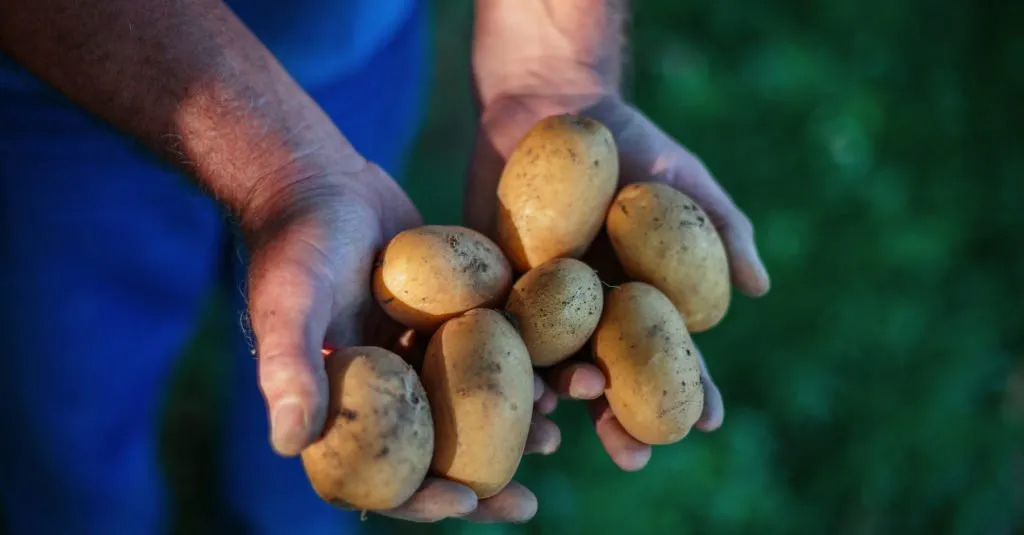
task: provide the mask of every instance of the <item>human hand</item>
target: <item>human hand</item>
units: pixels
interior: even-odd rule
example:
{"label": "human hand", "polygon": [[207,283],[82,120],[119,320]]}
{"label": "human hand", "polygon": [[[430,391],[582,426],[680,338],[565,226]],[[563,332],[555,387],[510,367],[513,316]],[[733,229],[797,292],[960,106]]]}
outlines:
{"label": "human hand", "polygon": [[[757,252],[751,223],[714,179],[699,159],[662,131],[640,112],[613,93],[600,91],[576,94],[537,90],[526,94],[513,92],[481,99],[484,104],[467,186],[465,213],[467,225],[494,236],[497,183],[507,157],[528,129],[543,117],[563,113],[579,113],[593,117],[610,129],[619,150],[620,185],[640,181],[659,181],[675,187],[697,201],[711,217],[726,247],[733,284],[744,294],[757,298],[769,290],[769,278]],[[544,372],[551,389],[538,402],[539,411],[546,414],[555,409],[559,396],[587,400],[598,436],[613,461],[623,470],[637,470],[645,466],[651,456],[651,448],[630,436],[617,420],[602,395],[605,379],[598,369],[584,359],[575,359]],[[705,391],[704,410],[695,428],[707,432],[717,429],[725,416],[721,393],[714,383],[701,355],[701,379]],[[589,262],[615,265],[614,255],[607,241],[598,240],[587,254]]]}
{"label": "human hand", "polygon": [[[267,179],[263,188],[255,192],[241,219],[252,257],[249,273],[249,314],[256,345],[260,387],[266,401],[271,425],[271,444],[283,456],[295,456],[318,437],[324,426],[328,389],[322,349],[366,344],[395,349],[402,355],[401,328],[384,314],[371,296],[370,277],[376,254],[397,232],[423,223],[412,202],[384,171],[353,153],[341,164],[335,164],[322,172],[289,172],[286,178]],[[525,487],[513,482],[501,494],[479,502],[470,487],[437,478],[428,478],[408,501],[396,509],[375,513],[405,520],[428,522],[455,516],[480,522],[516,522],[528,520],[536,512],[536,498]],[[542,416],[536,416],[532,425],[526,453],[554,451],[560,435],[554,424]]]}

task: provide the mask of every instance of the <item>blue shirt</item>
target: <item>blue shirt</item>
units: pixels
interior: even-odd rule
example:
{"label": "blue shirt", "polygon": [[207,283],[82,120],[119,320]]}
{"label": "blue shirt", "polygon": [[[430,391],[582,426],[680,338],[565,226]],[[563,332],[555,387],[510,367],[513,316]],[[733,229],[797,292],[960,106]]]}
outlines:
{"label": "blue shirt", "polygon": [[[411,14],[417,0],[292,0],[288,2],[280,0],[227,0],[226,2],[239,17],[270,50],[299,83],[308,90],[323,85],[345,74],[358,69],[381,47],[391,39]],[[0,91],[33,92],[50,90],[7,55],[0,53]]]}

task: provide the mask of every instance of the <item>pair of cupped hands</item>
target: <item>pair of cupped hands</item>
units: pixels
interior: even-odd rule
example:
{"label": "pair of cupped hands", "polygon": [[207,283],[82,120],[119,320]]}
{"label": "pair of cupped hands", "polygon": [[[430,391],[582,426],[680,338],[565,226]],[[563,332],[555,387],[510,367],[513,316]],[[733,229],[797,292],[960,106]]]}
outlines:
{"label": "pair of cupped hands", "polygon": [[[374,303],[369,282],[375,255],[399,231],[423,224],[420,215],[405,193],[383,170],[351,151],[331,166],[290,180],[270,195],[281,216],[262,225],[256,235],[250,237],[249,314],[256,341],[260,387],[267,402],[272,445],[279,454],[292,457],[317,438],[324,424],[328,390],[321,348],[360,345],[390,346],[399,330]],[[497,184],[505,159],[528,128],[546,115],[581,111],[601,121],[611,130],[620,151],[621,182],[661,181],[692,197],[709,213],[726,246],[733,284],[748,296],[760,296],[768,291],[769,279],[755,247],[752,225],[697,157],[668,136],[639,111],[616,96],[604,96],[568,105],[547,98],[523,96],[502,99],[486,108],[481,117],[467,183],[464,219],[467,226],[492,236]],[[558,428],[548,417],[561,399],[585,400],[599,439],[613,462],[624,471],[643,469],[651,457],[651,447],[632,438],[618,422],[602,395],[606,381],[597,367],[584,361],[573,361],[536,374],[534,414],[525,453],[551,454],[562,440]],[[374,513],[411,521],[430,522],[452,517],[481,522],[526,522],[537,512],[537,498],[525,487],[513,481],[498,495],[479,501],[471,489],[452,481],[428,477],[415,495],[399,508]],[[701,358],[701,377],[705,392],[704,410],[695,428],[707,433],[721,426],[724,415],[723,400]]]}

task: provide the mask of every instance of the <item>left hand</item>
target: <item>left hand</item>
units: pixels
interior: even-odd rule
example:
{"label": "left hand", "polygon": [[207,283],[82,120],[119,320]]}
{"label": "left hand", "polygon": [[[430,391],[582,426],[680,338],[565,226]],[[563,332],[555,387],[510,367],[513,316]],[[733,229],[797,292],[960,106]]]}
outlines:
{"label": "left hand", "polygon": [[[698,158],[662,131],[638,110],[611,93],[569,94],[537,91],[530,94],[512,94],[493,99],[485,99],[469,174],[464,211],[467,225],[493,237],[497,184],[508,156],[528,129],[545,116],[563,113],[581,113],[601,121],[613,134],[620,153],[620,184],[641,181],[661,181],[687,194],[702,206],[712,219],[727,249],[732,281],[741,292],[752,297],[763,296],[769,290],[769,277],[757,253],[752,223],[735,204]],[[595,365],[574,360],[545,371],[547,388],[536,404],[539,413],[548,414],[554,410],[559,397],[587,400],[596,431],[609,456],[623,470],[632,471],[644,468],[651,455],[651,447],[630,436],[616,419],[603,396],[605,378]],[[713,381],[701,355],[701,378],[705,391],[704,410],[695,428],[710,433],[720,426],[724,417],[722,396]]]}

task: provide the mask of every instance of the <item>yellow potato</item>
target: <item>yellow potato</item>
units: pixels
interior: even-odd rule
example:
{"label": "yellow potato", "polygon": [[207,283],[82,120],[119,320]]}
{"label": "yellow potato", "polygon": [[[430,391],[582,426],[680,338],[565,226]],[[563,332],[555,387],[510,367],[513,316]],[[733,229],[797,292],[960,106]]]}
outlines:
{"label": "yellow potato", "polygon": [[378,347],[351,347],[327,355],[326,363],[330,392],[325,429],[321,437],[301,453],[302,463],[313,488],[322,499],[339,506],[368,510],[383,510],[397,507],[409,499],[419,487],[428,472],[434,445],[434,429],[427,396],[421,383],[412,368],[397,355]]}
{"label": "yellow potato", "polygon": [[515,474],[523,454],[531,423],[533,400],[533,373],[527,349],[514,328],[502,314],[490,309],[475,309],[448,321],[434,334],[428,346],[421,375],[430,403],[435,425],[435,445],[432,469],[439,476],[465,484],[474,490],[481,499],[495,495],[507,485]]}
{"label": "yellow potato", "polygon": [[389,316],[399,323],[422,332],[431,332],[448,319],[473,308],[497,306],[504,302],[512,283],[511,267],[497,245],[479,232],[460,226],[428,225],[401,232],[390,241],[380,257],[374,270],[373,287],[375,298]]}
{"label": "yellow potato", "polygon": [[557,364],[580,350],[591,336],[599,321],[603,304],[603,290],[596,272],[582,261],[570,258],[558,258],[531,269],[518,280],[513,287],[505,309],[514,316],[517,321],[520,334],[527,347],[534,366],[543,367]]}
{"label": "yellow potato", "polygon": [[557,257],[580,257],[600,230],[617,185],[619,165],[616,145],[610,132],[601,123],[589,118],[567,114],[547,117],[532,127],[511,154],[504,168],[497,189],[496,239],[517,271],[524,272]]}
{"label": "yellow potato", "polygon": [[691,332],[702,332],[718,324],[727,312],[731,297],[729,264],[721,238],[709,217],[695,202],[679,191],[661,183],[638,183],[624,186],[616,197],[607,217],[607,232],[618,259],[627,274],[634,279],[652,284],[664,293],[675,305]]}
{"label": "yellow potato", "polygon": [[669,444],[681,440],[699,418],[703,409],[704,393],[700,377],[699,357],[681,317],[667,297],[654,287],[643,282],[631,282],[611,290],[606,297],[602,319],[591,341],[594,359],[608,378],[605,395],[613,412],[625,430],[638,440],[647,444]]}

